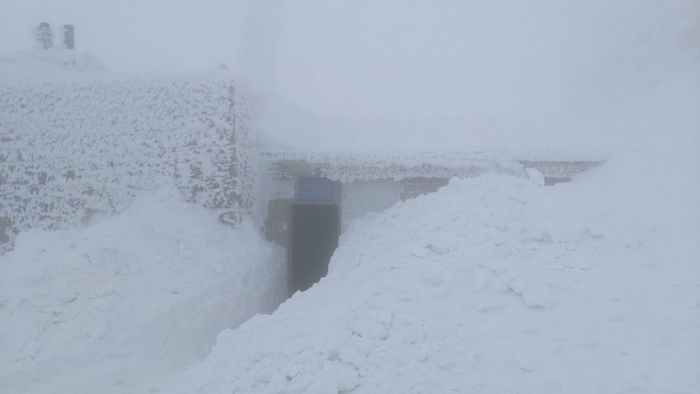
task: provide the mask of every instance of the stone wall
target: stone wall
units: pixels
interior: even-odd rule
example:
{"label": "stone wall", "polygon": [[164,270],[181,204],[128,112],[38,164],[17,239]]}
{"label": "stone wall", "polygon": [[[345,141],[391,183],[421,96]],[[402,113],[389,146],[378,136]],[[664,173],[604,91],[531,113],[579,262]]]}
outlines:
{"label": "stone wall", "polygon": [[190,201],[219,212],[222,222],[234,224],[251,211],[255,197],[255,131],[252,120],[258,106],[254,98],[239,91],[231,79],[222,75],[193,78],[116,76],[108,74],[7,80],[0,82],[0,253],[9,247],[18,233],[32,228],[55,229],[77,226],[96,212],[117,213],[125,208],[139,191],[155,189],[164,184],[175,184]]}

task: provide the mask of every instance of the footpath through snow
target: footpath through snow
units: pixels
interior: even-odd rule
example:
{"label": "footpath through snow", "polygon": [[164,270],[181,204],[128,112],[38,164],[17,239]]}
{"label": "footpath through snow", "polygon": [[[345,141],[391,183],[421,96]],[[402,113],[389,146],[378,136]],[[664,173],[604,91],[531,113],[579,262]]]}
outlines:
{"label": "footpath through snow", "polygon": [[[439,192],[400,203],[382,213],[359,220],[342,237],[340,246],[332,258],[329,276],[305,293],[298,293],[270,316],[257,316],[236,329],[222,332],[209,358],[193,367],[166,392],[189,393],[458,393],[697,393],[700,387],[700,273],[698,248],[681,234],[698,234],[695,211],[682,213],[670,207],[678,200],[648,198],[655,185],[635,186],[614,170],[623,164],[614,161],[602,169],[572,183],[545,188],[515,177],[490,175],[468,180],[454,180]],[[665,220],[656,220],[654,207],[665,213]],[[628,199],[638,193],[646,196],[641,202]]]}
{"label": "footpath through snow", "polygon": [[177,190],[166,189],[138,199],[127,211],[116,217],[105,218],[84,228],[52,232],[32,231],[19,235],[15,249],[0,258],[0,393],[69,393],[73,394],[157,392],[190,365],[207,356],[221,329],[235,327],[256,313],[272,311],[283,298],[285,274],[282,250],[263,241],[251,224],[245,222],[235,231],[219,223],[211,211],[179,200]]}

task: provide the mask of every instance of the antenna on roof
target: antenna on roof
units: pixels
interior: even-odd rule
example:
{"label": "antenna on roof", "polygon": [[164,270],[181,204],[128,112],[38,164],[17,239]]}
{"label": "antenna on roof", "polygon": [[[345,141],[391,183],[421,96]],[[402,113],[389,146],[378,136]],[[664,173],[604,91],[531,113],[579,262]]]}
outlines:
{"label": "antenna on roof", "polygon": [[65,24],[67,25],[64,25],[64,43],[66,48],[71,50],[75,49],[75,47],[74,26],[69,24]]}

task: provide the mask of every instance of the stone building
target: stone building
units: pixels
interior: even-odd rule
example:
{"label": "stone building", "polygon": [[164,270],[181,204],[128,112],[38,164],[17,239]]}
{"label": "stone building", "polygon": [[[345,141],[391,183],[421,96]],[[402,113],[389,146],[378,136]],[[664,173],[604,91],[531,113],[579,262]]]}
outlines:
{"label": "stone building", "polygon": [[[93,59],[77,51],[49,51],[0,59],[0,66],[17,65],[21,68],[0,83],[0,253],[8,249],[19,232],[35,229],[51,230],[79,226],[96,213],[116,214],[125,209],[139,192],[167,185],[177,185],[185,199],[218,212],[221,221],[233,225],[248,217],[258,224],[265,236],[287,250],[290,291],[303,290],[323,276],[341,233],[353,219],[387,208],[400,201],[438,190],[454,177],[465,178],[487,173],[502,173],[525,178],[535,170],[546,186],[571,181],[573,175],[603,162],[601,157],[550,155],[533,156],[478,153],[366,153],[360,152],[266,151],[259,146],[260,118],[266,101],[240,87],[225,70],[198,77],[120,75],[104,72]],[[269,127],[263,132],[275,135]]]}

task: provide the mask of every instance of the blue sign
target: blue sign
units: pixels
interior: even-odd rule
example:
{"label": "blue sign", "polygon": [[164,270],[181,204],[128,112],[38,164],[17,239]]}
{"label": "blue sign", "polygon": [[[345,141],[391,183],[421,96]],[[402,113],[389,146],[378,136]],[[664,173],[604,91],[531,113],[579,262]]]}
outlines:
{"label": "blue sign", "polygon": [[297,197],[299,201],[322,201],[333,202],[333,185],[330,179],[319,177],[298,177],[297,182]]}

